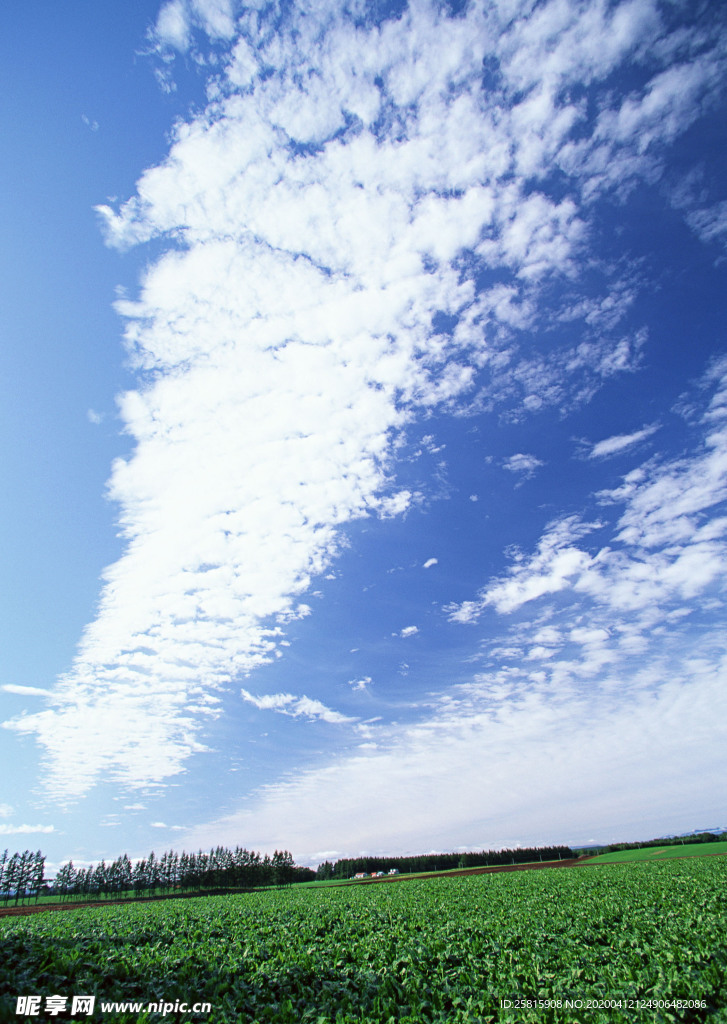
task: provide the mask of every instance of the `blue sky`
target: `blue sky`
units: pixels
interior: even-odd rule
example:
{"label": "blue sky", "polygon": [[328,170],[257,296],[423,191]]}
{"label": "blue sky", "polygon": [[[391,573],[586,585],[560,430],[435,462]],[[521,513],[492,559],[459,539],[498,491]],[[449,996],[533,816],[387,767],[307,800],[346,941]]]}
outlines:
{"label": "blue sky", "polygon": [[52,864],[219,844],[287,849],[303,864],[365,851],[394,853],[635,838],[723,824],[727,708],[725,630],[727,451],[725,23],[713,6],[645,1],[375,5],[174,0],[168,4],[9,4],[2,15],[3,114],[2,374],[2,781],[0,828],[11,848],[42,847]]}

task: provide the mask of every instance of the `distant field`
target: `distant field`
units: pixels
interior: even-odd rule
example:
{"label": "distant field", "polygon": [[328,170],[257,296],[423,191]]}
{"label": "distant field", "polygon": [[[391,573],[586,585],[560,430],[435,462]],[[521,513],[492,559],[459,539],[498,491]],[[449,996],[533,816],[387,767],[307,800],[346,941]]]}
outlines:
{"label": "distant field", "polygon": [[536,1024],[719,1024],[727,1001],[727,861],[719,856],[657,863],[607,864],[595,871],[568,869],[416,879],[404,885],[371,885],[283,890],[85,909],[0,920],[0,1023],[49,1017],[16,1014],[17,996],[69,999],[75,994],[93,994],[97,1000],[93,1019],[119,1024],[179,1021],[189,1024]]}
{"label": "distant field", "polygon": [[591,865],[603,863],[610,863],[634,861],[666,860],[676,858],[727,854],[727,840],[721,842],[675,845],[660,847],[647,847],[639,849],[602,854],[590,859],[586,864]]}
{"label": "distant field", "polygon": [[335,885],[354,884],[367,884],[373,881],[380,882],[406,879],[457,876],[474,873],[493,873],[515,868],[519,869],[538,868],[543,865],[554,866],[570,863],[570,861],[558,860],[544,860],[519,862],[515,864],[506,863],[502,864],[481,865],[462,868],[458,867],[446,869],[430,869],[418,872],[403,872],[392,876],[387,873],[381,878],[376,879],[370,874],[365,879],[350,878],[332,878],[327,880],[296,883],[296,885],[310,888]]}

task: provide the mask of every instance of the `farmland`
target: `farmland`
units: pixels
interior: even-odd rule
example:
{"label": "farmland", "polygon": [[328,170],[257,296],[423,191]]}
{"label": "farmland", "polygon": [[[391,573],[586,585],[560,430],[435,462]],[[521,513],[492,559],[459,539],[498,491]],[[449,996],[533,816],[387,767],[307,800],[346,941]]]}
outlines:
{"label": "farmland", "polygon": [[[95,1019],[124,1022],[164,1019],[141,1008],[98,1013],[102,1001],[209,1002],[212,1010],[196,1015],[167,1014],[166,1020],[292,1024],[405,1024],[507,1021],[604,1024],[624,1021],[724,1021],[727,992],[727,861],[721,857],[432,879],[413,879],[406,884],[291,889],[190,900],[69,911],[0,921],[0,1021],[30,1019],[15,1015],[17,995],[94,994],[97,1000]],[[539,1007],[518,1005],[521,1000],[540,1001]]]}
{"label": "farmland", "polygon": [[594,864],[617,863],[617,862],[663,860],[675,858],[722,855],[727,854],[727,840],[722,842],[661,846],[645,846],[639,849],[626,850],[601,854],[590,859],[589,863]]}

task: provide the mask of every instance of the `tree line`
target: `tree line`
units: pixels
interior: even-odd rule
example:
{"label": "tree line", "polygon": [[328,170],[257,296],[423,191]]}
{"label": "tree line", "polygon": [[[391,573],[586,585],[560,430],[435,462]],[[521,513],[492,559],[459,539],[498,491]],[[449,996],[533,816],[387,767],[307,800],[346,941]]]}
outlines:
{"label": "tree line", "polygon": [[393,857],[366,856],[340,859],[333,863],[326,861],[317,868],[316,876],[318,880],[351,878],[358,873],[387,872],[395,868],[401,873],[411,873],[486,866],[495,866],[572,858],[576,855],[569,846],[550,846],[545,847],[492,850],[467,853],[446,853]]}
{"label": "tree line", "polygon": [[238,847],[233,850],[219,846],[207,852],[187,853],[170,850],[157,857],[153,851],[148,856],[133,863],[126,853],[108,864],[103,860],[98,864],[76,868],[71,860],[59,869],[49,892],[61,898],[97,897],[106,898],[126,893],[139,897],[170,894],[176,891],[201,891],[240,889],[289,885],[296,881],[316,877],[309,869],[297,867],[289,851],[275,851],[272,857]]}
{"label": "tree line", "polygon": [[7,848],[0,859],[0,893],[6,906],[13,899],[15,904],[28,899],[37,899],[44,885],[44,867],[45,859],[40,851],[34,852],[27,850],[22,853],[17,852],[9,856]]}
{"label": "tree line", "polygon": [[13,900],[15,904],[44,895],[57,897],[62,901],[75,899],[106,898],[123,895],[136,897],[162,895],[185,891],[213,891],[290,885],[294,882],[313,880],[316,874],[310,869],[296,866],[290,851],[275,851],[272,857],[238,847],[233,850],[219,846],[207,852],[187,853],[170,850],[158,856],[152,851],[149,856],[133,862],[126,853],[110,862],[104,861],[77,868],[71,860],[58,869],[55,879],[46,882],[44,875],[45,858],[40,851],[9,854],[7,849],[0,860],[0,895],[6,905]]}

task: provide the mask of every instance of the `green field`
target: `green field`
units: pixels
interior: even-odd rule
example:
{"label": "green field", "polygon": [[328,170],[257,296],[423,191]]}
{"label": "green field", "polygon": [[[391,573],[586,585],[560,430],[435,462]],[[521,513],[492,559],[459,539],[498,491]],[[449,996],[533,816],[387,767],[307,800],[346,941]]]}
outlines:
{"label": "green field", "polygon": [[[66,996],[93,994],[97,1000],[93,1017],[79,1015],[73,1019],[123,1022],[165,1020],[291,1024],[471,1024],[494,1021],[580,1024],[727,1021],[727,859],[694,858],[681,861],[511,873],[409,881],[399,884],[298,889],[48,913],[0,920],[0,1021],[65,1019],[15,1015],[17,995]],[[209,1002],[212,1009],[199,1013],[150,1012],[142,1007],[102,1011],[102,1000],[144,1003]],[[517,1006],[515,1000],[541,1000],[539,1007]],[[588,1009],[588,999],[612,1004]]]}
{"label": "green field", "polygon": [[676,858],[727,854],[727,841],[720,842],[648,847],[637,849],[621,851],[598,855],[589,860],[587,864],[600,864],[639,861],[666,860]]}
{"label": "green field", "polygon": [[[455,876],[461,875],[465,871],[498,871],[504,868],[516,867],[520,869],[532,867],[537,867],[542,863],[554,865],[560,864],[559,860],[535,860],[521,862],[511,865],[510,863],[449,868],[445,869],[431,869],[415,872],[404,871],[395,876],[390,876],[386,873],[382,878],[374,880],[378,883],[383,881],[392,882],[404,879]],[[336,885],[359,884],[371,884],[372,875],[369,875],[366,879],[346,878],[333,878],[294,884],[307,887],[318,887]]]}

